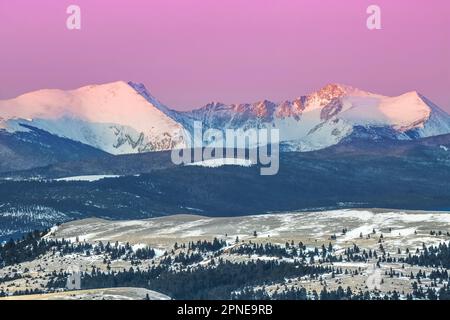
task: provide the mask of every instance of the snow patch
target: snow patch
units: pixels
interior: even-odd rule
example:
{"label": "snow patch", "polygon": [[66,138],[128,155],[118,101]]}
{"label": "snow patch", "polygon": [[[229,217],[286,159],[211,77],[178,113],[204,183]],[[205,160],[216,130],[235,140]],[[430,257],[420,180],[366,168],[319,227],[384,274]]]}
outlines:
{"label": "snow patch", "polygon": [[186,166],[198,166],[214,168],[219,167],[226,165],[232,165],[245,167],[249,167],[253,165],[251,161],[251,160],[246,159],[230,158],[223,158],[219,159],[210,159],[198,162],[195,162],[186,164]]}
{"label": "snow patch", "polygon": [[77,176],[67,177],[56,179],[56,181],[85,181],[92,182],[107,178],[117,178],[121,176],[119,175],[86,175],[84,176]]}

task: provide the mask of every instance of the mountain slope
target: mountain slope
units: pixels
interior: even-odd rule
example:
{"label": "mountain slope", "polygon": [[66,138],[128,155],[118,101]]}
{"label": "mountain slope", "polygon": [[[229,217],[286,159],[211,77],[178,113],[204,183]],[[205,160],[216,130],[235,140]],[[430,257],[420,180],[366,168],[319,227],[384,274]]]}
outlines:
{"label": "mountain slope", "polygon": [[0,179],[5,178],[17,180],[35,179],[39,178],[52,179],[76,176],[94,176],[101,172],[100,175],[107,176],[115,175],[119,176],[143,174],[162,169],[171,168],[175,166],[171,160],[169,151],[163,151],[159,152],[151,152],[135,154],[129,154],[112,156],[112,155],[92,157],[80,159],[63,159],[58,161],[54,161],[48,164],[34,165],[33,168],[26,168],[14,171],[10,169],[2,171],[0,165]]}
{"label": "mountain slope", "polygon": [[108,158],[108,154],[100,150],[79,142],[49,134],[48,132],[29,126],[24,126],[24,130],[13,134],[4,130],[0,130],[0,172],[5,172],[21,170],[26,170],[31,168],[40,167],[64,161],[86,161],[89,159],[99,159]]}
{"label": "mountain slope", "polygon": [[159,109],[159,105],[153,104],[125,82],[116,82],[103,85],[89,86],[70,91],[54,90],[42,90],[26,94],[12,100],[0,101],[0,126],[10,132],[17,132],[28,130],[20,124],[26,124],[59,136],[81,142],[112,154],[131,153],[171,149],[177,147],[184,146],[184,132],[183,127]]}

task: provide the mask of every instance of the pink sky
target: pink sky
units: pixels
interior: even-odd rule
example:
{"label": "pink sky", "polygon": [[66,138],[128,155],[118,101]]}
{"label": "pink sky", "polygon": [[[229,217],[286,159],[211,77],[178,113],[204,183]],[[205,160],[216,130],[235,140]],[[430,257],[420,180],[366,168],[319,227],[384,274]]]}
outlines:
{"label": "pink sky", "polygon": [[[328,83],[337,82],[388,95],[395,95],[416,89],[450,112],[450,1],[444,0],[174,0],[0,0],[0,99],[14,97],[25,92],[43,88],[69,89],[89,84],[122,80],[143,82],[153,95],[168,105],[177,109],[199,107],[211,101],[234,102],[250,102],[266,98],[272,100],[290,99],[315,90]],[[69,4],[78,4],[82,10],[82,31],[70,31],[66,29],[66,9]],[[382,30],[370,31],[366,28],[366,9],[369,4],[378,4],[382,10]]]}

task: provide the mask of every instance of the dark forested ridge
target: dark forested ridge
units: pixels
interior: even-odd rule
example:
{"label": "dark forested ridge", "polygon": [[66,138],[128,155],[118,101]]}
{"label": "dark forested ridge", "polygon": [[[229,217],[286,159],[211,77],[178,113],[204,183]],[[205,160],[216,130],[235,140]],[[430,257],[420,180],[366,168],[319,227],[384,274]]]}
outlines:
{"label": "dark forested ridge", "polygon": [[0,129],[0,173],[21,170],[25,170],[38,167],[42,167],[59,162],[72,161],[84,161],[90,159],[100,159],[109,157],[109,154],[93,147],[68,139],[57,136],[31,126],[22,124],[21,126],[28,131],[19,132],[12,134],[3,129]]}
{"label": "dark forested ridge", "polygon": [[[257,166],[248,168],[230,166],[218,168],[207,168],[190,166],[156,170],[150,173],[137,176],[127,176],[92,182],[22,181],[0,181],[0,197],[4,203],[48,206],[63,212],[84,212],[93,216],[103,215],[112,217],[130,215],[146,217],[154,215],[161,215],[190,212],[187,208],[193,208],[205,215],[236,215],[262,213],[269,211],[277,211],[345,207],[378,207],[412,209],[427,209],[434,210],[450,208],[450,153],[440,149],[436,151],[437,158],[385,155],[350,158],[343,156],[320,158],[307,154],[295,153],[282,153],[279,173],[274,176],[261,176]],[[25,199],[22,194],[28,195]]]}

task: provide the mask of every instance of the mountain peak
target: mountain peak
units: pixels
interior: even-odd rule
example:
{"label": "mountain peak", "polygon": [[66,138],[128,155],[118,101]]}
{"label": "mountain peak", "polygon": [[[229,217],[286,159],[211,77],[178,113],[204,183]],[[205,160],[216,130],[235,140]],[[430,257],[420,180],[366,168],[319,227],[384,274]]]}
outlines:
{"label": "mountain peak", "polygon": [[184,146],[184,133],[182,125],[172,118],[163,105],[150,95],[144,85],[119,81],[103,84],[86,86],[73,90],[46,90],[29,93],[7,101],[0,101],[0,116],[4,119],[1,126],[12,132],[26,130],[23,125],[29,125],[61,137],[68,138],[86,144],[110,153],[116,154],[160,150],[167,150],[179,145]]}
{"label": "mountain peak", "polygon": [[[148,101],[152,103],[154,103],[158,100],[154,97],[153,97],[149,91],[143,83],[137,83],[130,81],[125,84],[133,89],[139,94],[145,98]],[[159,103],[160,102],[156,103],[159,104]]]}
{"label": "mountain peak", "polygon": [[336,98],[341,97],[347,95],[352,95],[364,93],[365,94],[369,94],[369,93],[348,85],[336,83],[329,83],[317,91],[317,94],[321,96],[331,97]]}
{"label": "mountain peak", "polygon": [[328,83],[319,90],[320,91],[345,91],[350,88],[350,89],[354,87],[338,83]]}
{"label": "mountain peak", "polygon": [[150,93],[144,84],[142,83],[140,83],[129,81],[126,83],[135,90],[142,95],[152,96],[151,95]]}
{"label": "mountain peak", "polygon": [[107,83],[93,84],[81,87],[73,90],[69,90],[69,92],[84,91],[98,90],[102,90],[102,89],[110,92],[129,89],[128,85],[125,81],[119,80],[118,81],[108,82]]}
{"label": "mountain peak", "polygon": [[329,104],[333,99],[340,98],[346,95],[350,92],[352,88],[347,86],[333,83],[331,83],[314,92],[307,96],[306,104],[309,109],[313,109],[318,107],[320,108],[325,106]]}
{"label": "mountain peak", "polygon": [[168,107],[167,107],[154,97],[149,91],[143,83],[137,83],[130,81],[126,83],[128,87],[130,87],[133,89],[146,100],[158,109],[165,113],[170,113],[170,111]]}

